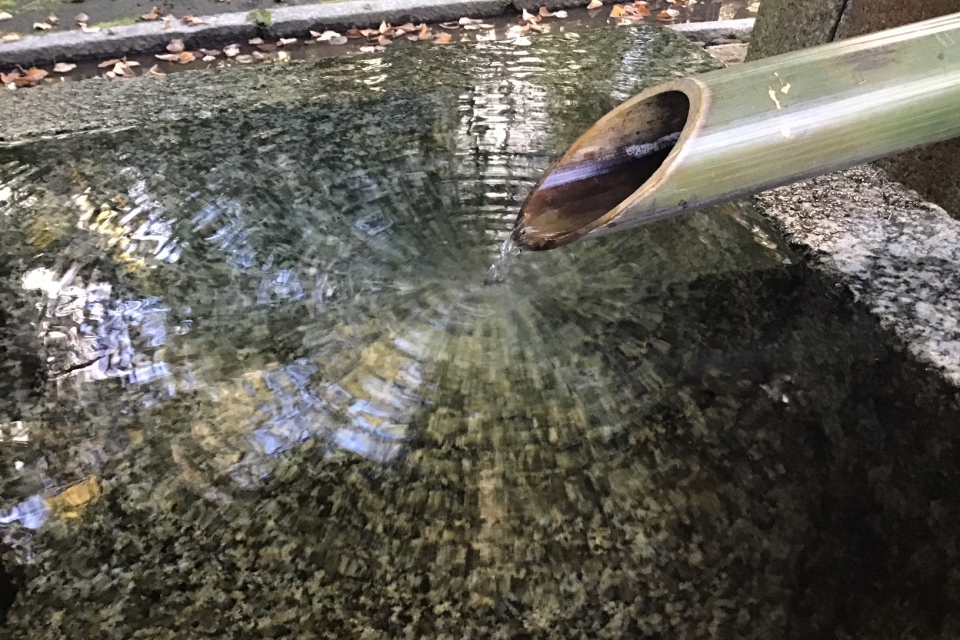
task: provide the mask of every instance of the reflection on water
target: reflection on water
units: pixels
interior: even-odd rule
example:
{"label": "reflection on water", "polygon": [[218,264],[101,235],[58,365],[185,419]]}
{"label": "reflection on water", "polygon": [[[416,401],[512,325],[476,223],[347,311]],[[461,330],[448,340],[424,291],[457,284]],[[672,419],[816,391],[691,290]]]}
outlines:
{"label": "reflection on water", "polygon": [[[619,28],[593,33],[417,52],[375,58],[376,90],[291,110],[258,109],[223,119],[161,124],[121,133],[39,143],[0,152],[0,331],[6,362],[0,384],[0,513],[4,563],[22,572],[22,591],[7,621],[10,638],[253,637],[782,637],[873,625],[831,606],[854,595],[885,624],[917,602],[888,588],[907,557],[933,550],[879,523],[898,491],[921,490],[898,476],[883,443],[891,419],[934,427],[895,393],[899,361],[875,344],[873,328],[803,271],[750,207],[735,206],[537,255],[521,254],[500,286],[483,286],[525,195],[558,151],[614,103],[615,93],[701,65],[677,38],[656,30]],[[356,81],[354,61],[296,69],[301,76],[316,72]],[[927,585],[923,601],[946,603],[943,589]],[[872,566],[873,591],[851,580]],[[955,514],[948,491],[938,509]]]}

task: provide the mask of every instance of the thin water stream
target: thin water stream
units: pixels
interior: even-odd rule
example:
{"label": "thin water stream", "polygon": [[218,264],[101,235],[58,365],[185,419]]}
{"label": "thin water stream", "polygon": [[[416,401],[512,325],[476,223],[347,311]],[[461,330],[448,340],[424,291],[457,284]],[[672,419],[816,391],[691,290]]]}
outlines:
{"label": "thin water stream", "polygon": [[[82,135],[0,150],[0,508],[4,594],[18,588],[2,632],[3,638],[334,638],[835,637],[906,637],[945,628],[953,621],[949,526],[960,513],[949,452],[957,413],[923,385],[924,375],[881,344],[874,323],[801,265],[749,205],[738,205],[515,260],[508,238],[520,204],[550,162],[591,122],[643,85],[710,66],[702,54],[668,31],[638,26],[387,54],[276,69],[187,74],[165,85],[167,115],[214,85],[227,102],[254,85],[270,100],[215,116],[190,108],[185,115],[117,132]],[[937,501],[937,519],[925,520],[920,506]],[[308,101],[283,103],[292,85]]]}

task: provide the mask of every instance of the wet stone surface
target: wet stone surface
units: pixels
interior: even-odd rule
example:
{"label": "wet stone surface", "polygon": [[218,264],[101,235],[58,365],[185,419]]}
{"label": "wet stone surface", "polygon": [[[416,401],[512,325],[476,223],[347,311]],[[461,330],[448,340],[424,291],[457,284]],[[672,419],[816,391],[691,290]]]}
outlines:
{"label": "wet stone surface", "polygon": [[[551,159],[595,118],[645,84],[714,63],[662,29],[622,29],[446,50],[415,65],[403,53],[260,72],[196,73],[166,80],[168,119],[149,125],[118,109],[120,94],[106,93],[89,127],[112,121],[140,126],[0,149],[0,334],[5,362],[0,379],[0,529],[6,573],[19,590],[1,632],[12,640],[58,638],[673,638],[950,637],[956,630],[957,467],[954,456],[957,396],[885,344],[874,319],[800,262],[750,206],[735,205],[543,254],[520,254],[502,285],[482,284],[522,200]],[[132,82],[132,96],[150,97],[153,87]],[[244,110],[239,96],[258,85]]]}

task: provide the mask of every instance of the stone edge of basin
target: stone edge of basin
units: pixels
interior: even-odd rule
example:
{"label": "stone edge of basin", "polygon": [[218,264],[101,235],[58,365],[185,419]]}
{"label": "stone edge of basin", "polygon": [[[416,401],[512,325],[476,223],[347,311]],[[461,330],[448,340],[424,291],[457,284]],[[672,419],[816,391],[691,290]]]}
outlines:
{"label": "stone edge of basin", "polygon": [[940,207],[925,201],[916,193],[889,178],[882,169],[867,165],[763,193],[756,198],[763,212],[788,241],[808,255],[808,263],[851,291],[855,301],[867,309],[892,338],[894,348],[903,348],[917,361],[930,367],[955,388],[960,382],[960,222]]}
{"label": "stone edge of basin", "polygon": [[[160,21],[113,27],[94,32],[72,30],[27,37],[15,42],[0,43],[0,68],[25,67],[59,62],[109,58],[162,51],[171,40],[181,39],[189,49],[238,42],[258,36],[271,39],[306,35],[311,30],[359,28],[376,26],[384,21],[396,24],[407,22],[442,22],[462,17],[487,18],[505,14],[510,10],[531,9],[546,5],[551,10],[585,5],[583,0],[488,0],[355,0],[314,5],[302,5],[269,10],[270,24],[256,24],[247,12],[228,13],[203,17],[204,23],[192,27],[175,20],[164,29],[164,22]],[[670,25],[690,37],[702,39],[701,33],[713,34],[710,38],[749,33],[754,19]]]}

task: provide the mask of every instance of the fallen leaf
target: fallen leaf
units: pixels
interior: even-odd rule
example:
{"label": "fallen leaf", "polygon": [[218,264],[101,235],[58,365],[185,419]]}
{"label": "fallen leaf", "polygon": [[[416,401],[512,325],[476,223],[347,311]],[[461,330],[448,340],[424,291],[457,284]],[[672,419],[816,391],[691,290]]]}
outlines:
{"label": "fallen leaf", "polygon": [[54,73],[64,74],[72,71],[77,68],[77,65],[72,63],[61,62],[55,64],[53,68]]}
{"label": "fallen leaf", "polygon": [[188,26],[197,26],[202,24],[206,24],[206,21],[200,18],[190,15],[188,15],[181,18],[181,21]]}
{"label": "fallen leaf", "polygon": [[58,26],[60,23],[60,19],[54,14],[52,13],[48,15],[46,22],[54,26]]}
{"label": "fallen leaf", "polygon": [[162,13],[162,9],[161,8],[154,6],[150,12],[141,15],[140,19],[144,21],[156,21],[161,17]]}
{"label": "fallen leaf", "polygon": [[179,54],[156,54],[155,57],[156,58],[164,61],[175,62],[179,60]]}
{"label": "fallen leaf", "polygon": [[0,84],[6,85],[13,84],[17,78],[18,78],[22,75],[18,71],[14,71],[7,74],[0,73]]}
{"label": "fallen leaf", "polygon": [[391,28],[389,24],[382,20],[381,24],[378,29],[379,33],[383,34],[387,32]]}
{"label": "fallen leaf", "polygon": [[451,34],[447,33],[440,33],[435,37],[435,42],[442,44],[452,43],[452,38]]}
{"label": "fallen leaf", "polygon": [[0,37],[0,42],[10,42],[22,40],[22,36],[17,33],[8,33]]}
{"label": "fallen leaf", "polygon": [[408,41],[415,42],[420,41],[420,40],[419,36],[415,35],[406,35],[405,37]]}
{"label": "fallen leaf", "polygon": [[216,57],[222,54],[221,50],[207,49],[202,48],[198,50],[205,56],[211,56]]}
{"label": "fallen leaf", "polygon": [[376,51],[376,48],[372,46],[363,46],[359,47],[360,52],[365,53],[371,53]]}
{"label": "fallen leaf", "polygon": [[333,38],[340,37],[339,32],[328,30],[321,33],[315,32],[311,32],[311,35],[316,34],[314,37],[319,41],[328,41]]}
{"label": "fallen leaf", "polygon": [[85,24],[89,22],[89,17],[84,13],[80,13],[75,16],[74,20],[78,24]]}
{"label": "fallen leaf", "polygon": [[747,7],[747,10],[752,13],[754,13],[758,12],[760,6],[760,2],[754,2]]}
{"label": "fallen leaf", "polygon": [[417,27],[413,23],[409,22],[397,27],[405,32],[410,33],[417,30]]}
{"label": "fallen leaf", "polygon": [[106,77],[112,79],[116,78],[117,74],[111,70],[104,73],[104,77]]}
{"label": "fallen leaf", "polygon": [[669,9],[661,11],[657,14],[656,19],[662,21],[671,21],[680,13],[676,10]]}
{"label": "fallen leaf", "polygon": [[123,61],[120,59],[109,59],[98,64],[98,68],[110,68]]}
{"label": "fallen leaf", "polygon": [[255,46],[260,45],[264,43],[264,42],[263,38],[256,37],[249,40],[248,39],[248,44]]}
{"label": "fallen leaf", "polygon": [[623,16],[624,12],[623,8],[619,5],[614,5],[611,10],[610,18],[618,18]]}
{"label": "fallen leaf", "polygon": [[431,31],[429,27],[425,24],[421,24],[419,29],[418,36],[421,39],[428,39],[431,35]]}
{"label": "fallen leaf", "polygon": [[334,45],[343,45],[347,44],[348,40],[346,36],[337,35],[337,36],[332,37],[328,40],[329,44]]}
{"label": "fallen leaf", "polygon": [[[12,14],[9,13],[4,11],[0,11],[0,21],[8,20],[12,18]],[[3,83],[6,84],[10,84],[8,83]]]}
{"label": "fallen leaf", "polygon": [[241,64],[249,64],[255,61],[252,55],[239,55],[234,59]]}
{"label": "fallen leaf", "polygon": [[262,61],[262,60],[266,60],[269,56],[266,54],[260,51],[253,51],[251,55],[254,59]]}
{"label": "fallen leaf", "polygon": [[45,22],[37,22],[32,25],[34,30],[46,31],[52,29],[52,25]]}
{"label": "fallen leaf", "polygon": [[444,22],[439,25],[442,29],[452,30],[457,30],[460,26],[458,22]]}
{"label": "fallen leaf", "polygon": [[179,64],[187,64],[195,60],[195,56],[192,52],[184,51],[179,54],[178,59]]}
{"label": "fallen leaf", "polygon": [[380,32],[375,29],[361,29],[360,32],[364,37],[370,38],[375,36],[379,36]]}
{"label": "fallen leaf", "polygon": [[160,72],[158,65],[153,65],[148,71],[146,75],[153,77],[161,77],[167,74],[161,71]]}
{"label": "fallen leaf", "polygon": [[216,56],[206,55],[202,58],[202,61],[207,62],[211,62],[216,60]]}
{"label": "fallen leaf", "polygon": [[299,40],[296,38],[280,38],[278,42],[279,47],[280,46],[286,46],[297,42]]}
{"label": "fallen leaf", "polygon": [[32,86],[42,81],[49,73],[46,71],[35,67],[31,67],[21,76],[13,79],[14,84],[18,87]]}
{"label": "fallen leaf", "polygon": [[490,29],[494,29],[496,25],[486,23],[482,23],[478,26],[482,29],[488,30]]}
{"label": "fallen leaf", "polygon": [[178,54],[185,51],[185,45],[183,40],[178,39],[174,39],[166,46],[166,50],[171,53]]}
{"label": "fallen leaf", "polygon": [[539,21],[539,16],[536,16],[525,9],[522,9],[522,20],[525,22],[535,22]]}
{"label": "fallen leaf", "polygon": [[378,39],[378,45],[383,46],[388,46],[392,43],[391,39],[385,36],[381,35]]}
{"label": "fallen leaf", "polygon": [[124,60],[123,62],[129,67],[133,68],[134,67],[139,67],[140,63],[137,61],[130,61]]}
{"label": "fallen leaf", "polygon": [[593,10],[601,8],[603,4],[601,0],[591,0],[591,1],[587,6],[588,10]]}
{"label": "fallen leaf", "polygon": [[553,17],[554,14],[550,12],[548,8],[545,6],[541,6],[538,13],[542,17]]}
{"label": "fallen leaf", "polygon": [[649,8],[645,4],[635,3],[634,8],[638,15],[642,17],[646,17],[651,15]]}
{"label": "fallen leaf", "polygon": [[347,30],[346,34],[348,38],[354,38],[354,39],[363,37],[363,35],[359,29],[354,28]]}
{"label": "fallen leaf", "polygon": [[80,25],[82,32],[87,33],[95,33],[101,31],[100,27],[88,27],[88,26],[84,24],[85,25]]}
{"label": "fallen leaf", "polygon": [[561,11],[557,11],[553,14],[555,18],[562,19],[564,19],[568,17],[568,12],[564,10],[559,10]]}
{"label": "fallen leaf", "polygon": [[161,26],[161,30],[165,30],[170,29],[173,23],[173,20],[169,18],[166,18]]}
{"label": "fallen leaf", "polygon": [[291,58],[289,52],[285,51],[279,51],[276,57],[278,61],[285,62],[290,60]]}
{"label": "fallen leaf", "polygon": [[278,45],[273,43],[264,43],[257,45],[257,49],[263,52],[273,52],[278,49]]}
{"label": "fallen leaf", "polygon": [[127,64],[122,62],[115,65],[112,71],[119,76],[128,77],[135,77],[136,74],[133,71]]}
{"label": "fallen leaf", "polygon": [[239,45],[235,44],[231,44],[224,47],[223,52],[226,57],[231,58],[237,56],[240,52]]}
{"label": "fallen leaf", "polygon": [[54,511],[67,518],[76,518],[80,516],[83,507],[96,501],[101,496],[101,489],[97,477],[93,476],[84,481],[71,486],[55,496],[46,499],[47,505]]}

